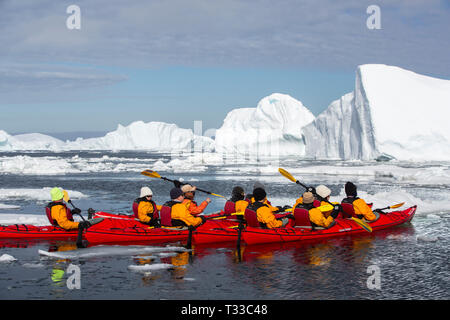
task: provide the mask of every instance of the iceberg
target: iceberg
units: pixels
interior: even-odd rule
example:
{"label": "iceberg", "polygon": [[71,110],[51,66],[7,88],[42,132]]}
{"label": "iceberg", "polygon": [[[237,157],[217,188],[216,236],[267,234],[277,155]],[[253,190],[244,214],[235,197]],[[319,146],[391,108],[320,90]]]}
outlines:
{"label": "iceberg", "polygon": [[445,161],[450,160],[450,127],[447,123],[450,116],[450,81],[425,76],[398,67],[376,64],[360,65],[356,71],[355,90],[335,101],[310,124],[303,128],[306,150],[305,157],[316,159],[371,160],[379,158],[418,161],[430,160]]}
{"label": "iceberg", "polygon": [[215,149],[217,153],[232,154],[243,154],[263,156],[297,155],[301,156],[305,154],[305,144],[303,138],[302,127],[312,122],[315,118],[313,114],[299,101],[286,94],[274,93],[260,100],[256,108],[241,108],[235,109],[228,113],[221,128],[216,131],[215,140]]}
{"label": "iceberg", "polygon": [[195,135],[191,129],[186,129],[180,128],[176,125],[162,122],[153,122],[145,123],[142,121],[136,121],[127,126],[123,126],[119,124],[117,130],[107,133],[104,137],[84,139],[80,138],[74,141],[68,141],[64,147],[70,150],[140,150],[164,152],[197,150],[202,151],[210,151],[214,149],[214,142],[211,138]]}
{"label": "iceberg", "polygon": [[42,150],[59,151],[64,146],[64,142],[51,136],[38,133],[34,133],[22,134],[12,136],[0,129],[0,151],[17,151],[38,150]]}

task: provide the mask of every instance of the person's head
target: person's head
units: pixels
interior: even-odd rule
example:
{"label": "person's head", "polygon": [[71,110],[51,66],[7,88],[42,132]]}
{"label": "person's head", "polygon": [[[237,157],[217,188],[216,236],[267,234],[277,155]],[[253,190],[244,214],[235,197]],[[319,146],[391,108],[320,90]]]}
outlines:
{"label": "person's head", "polygon": [[142,187],[140,191],[140,198],[146,197],[149,201],[151,199],[153,194],[151,189],[148,187]]}
{"label": "person's head", "polygon": [[244,200],[245,196],[244,190],[243,188],[239,186],[235,186],[232,191],[232,199],[236,200]]}
{"label": "person's head", "polygon": [[180,201],[181,201],[185,198],[184,197],[182,190],[179,188],[174,187],[174,188],[171,189],[170,194],[171,200]]}
{"label": "person's head", "polygon": [[51,197],[51,200],[55,202],[59,202],[63,200],[64,195],[62,190],[60,188],[54,187],[56,188],[51,189],[50,193]]}
{"label": "person's head", "polygon": [[303,203],[306,204],[311,204],[313,203],[315,199],[314,200],[314,196],[312,192],[304,192],[302,196],[303,199]]}
{"label": "person's head", "polygon": [[352,197],[356,197],[357,195],[357,189],[356,185],[355,185],[351,182],[347,182],[345,185],[345,191],[347,196]]}
{"label": "person's head", "polygon": [[192,200],[194,199],[195,195],[196,187],[188,184],[181,186],[181,190],[183,193],[185,198]]}
{"label": "person's head", "polygon": [[320,185],[316,187],[316,193],[320,198],[325,200],[329,200],[329,198],[331,194],[331,190],[327,187],[324,185]]}
{"label": "person's head", "polygon": [[256,202],[257,201],[264,201],[264,200],[266,197],[266,193],[264,189],[260,188],[255,188],[253,192],[253,196]]}

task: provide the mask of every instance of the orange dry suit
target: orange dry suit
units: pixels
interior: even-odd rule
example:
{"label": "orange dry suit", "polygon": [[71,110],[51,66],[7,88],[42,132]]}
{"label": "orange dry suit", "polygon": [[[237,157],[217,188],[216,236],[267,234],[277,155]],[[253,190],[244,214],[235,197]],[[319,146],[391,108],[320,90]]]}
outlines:
{"label": "orange dry suit", "polygon": [[279,220],[277,220],[271,208],[268,204],[264,203],[258,201],[251,204],[247,207],[248,209],[256,212],[258,221],[259,223],[264,225],[268,228],[278,228],[282,226],[283,222]]}
{"label": "orange dry suit", "polygon": [[356,197],[347,197],[342,200],[342,203],[349,203],[353,205],[353,208],[356,215],[356,217],[361,219],[363,218],[367,220],[368,221],[373,221],[377,219],[377,217],[373,212],[372,210],[363,199]]}
{"label": "orange dry suit", "polygon": [[66,230],[78,229],[79,222],[74,222],[70,211],[67,207],[63,202],[51,202],[46,206],[47,216],[50,216],[51,218],[50,222],[54,225],[56,225]]}
{"label": "orange dry suit", "polygon": [[157,219],[159,218],[159,211],[162,207],[157,205],[154,201],[145,199],[145,197],[141,198],[139,198],[134,201],[138,203],[137,214],[138,219],[142,222],[147,224],[154,225],[157,223]]}
{"label": "orange dry suit", "polygon": [[184,203],[172,200],[165,203],[164,206],[171,207],[171,213],[172,225],[176,226],[177,225],[198,226],[203,223],[204,220],[202,218],[193,216],[189,211],[188,206]]}
{"label": "orange dry suit", "polygon": [[197,215],[203,212],[206,207],[208,206],[208,202],[207,201],[203,201],[200,205],[197,205],[196,201],[188,199],[185,198],[182,203],[186,204],[187,207],[189,211],[192,215]]}
{"label": "orange dry suit", "polygon": [[309,218],[312,225],[315,226],[327,228],[331,227],[335,222],[333,217],[329,215],[322,213],[322,211],[314,206],[313,203],[307,204],[302,204],[297,204],[296,208],[300,208],[308,210],[309,214]]}

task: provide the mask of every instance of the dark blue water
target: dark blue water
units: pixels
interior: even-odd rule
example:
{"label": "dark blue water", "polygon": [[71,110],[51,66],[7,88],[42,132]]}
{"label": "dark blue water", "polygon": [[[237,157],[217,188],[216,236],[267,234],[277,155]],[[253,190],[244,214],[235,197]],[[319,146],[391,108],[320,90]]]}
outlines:
{"label": "dark blue water", "polygon": [[[431,299],[445,300],[450,298],[448,251],[450,226],[448,213],[421,214],[420,206],[416,217],[408,224],[389,230],[358,236],[337,238],[325,241],[253,246],[244,246],[238,252],[234,243],[195,247],[189,252],[182,250],[184,243],[173,243],[181,250],[171,249],[166,252],[151,252],[151,248],[166,246],[159,244],[151,244],[123,246],[97,246],[77,250],[73,242],[59,242],[0,240],[0,255],[11,255],[17,260],[10,262],[0,262],[0,299],[234,299],[264,299],[287,300],[310,299]],[[125,170],[120,172],[84,172],[61,175],[41,175],[1,174],[1,189],[38,189],[57,185],[69,190],[80,191],[88,197],[72,200],[85,213],[88,208],[119,213],[131,213],[131,203],[137,196],[141,187],[146,184],[153,189],[156,203],[166,202],[172,184],[162,180],[145,178],[136,171]],[[255,173],[229,174],[222,169],[212,167],[200,172],[159,172],[166,177],[182,177],[187,181],[193,181],[201,188],[228,196],[233,186],[240,184],[248,191],[256,179],[263,180],[272,202],[283,201],[294,202],[300,193],[299,186],[277,177],[272,184],[269,177]],[[24,195],[23,199],[17,198],[0,199],[0,203],[20,206],[20,209],[0,209],[0,214],[42,214],[46,201],[32,199]],[[418,198],[431,193],[442,192],[442,186],[403,185],[402,189]],[[163,156],[140,153],[116,153],[109,156],[123,158],[126,163],[134,163],[129,158],[147,160],[149,165]],[[348,177],[335,177],[329,182],[320,177],[307,177],[310,184],[326,183],[334,192],[339,192]],[[376,194],[393,186],[391,180],[361,182],[359,187]],[[70,277],[69,266],[77,266],[80,271],[80,288],[70,289],[67,283]],[[70,258],[50,258],[40,254],[39,250],[50,252],[73,252]],[[146,273],[133,270],[133,266],[171,264]],[[221,210],[225,200],[214,198],[207,212]],[[198,192],[197,200],[202,202],[207,196]],[[379,283],[374,282],[374,267],[378,272]],[[57,156],[71,158],[74,154],[57,154]],[[96,157],[91,152],[79,156]],[[35,158],[44,154],[33,154]],[[449,194],[445,186],[443,192]],[[127,247],[133,249],[129,254]]]}

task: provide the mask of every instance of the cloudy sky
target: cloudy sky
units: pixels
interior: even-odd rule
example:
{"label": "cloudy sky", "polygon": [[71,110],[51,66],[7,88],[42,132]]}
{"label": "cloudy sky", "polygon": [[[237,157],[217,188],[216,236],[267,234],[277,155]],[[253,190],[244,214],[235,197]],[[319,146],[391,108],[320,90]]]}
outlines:
{"label": "cloudy sky", "polygon": [[[381,1],[349,0],[345,1],[325,0],[316,1],[286,0],[154,0],[145,1],[125,0],[56,0],[0,0],[0,129],[10,133],[29,132],[112,131],[120,124],[127,125],[135,120],[171,122],[185,128],[193,128],[193,120],[203,120],[203,129],[220,127],[227,113],[235,107],[254,107],[261,98],[275,92],[288,94],[301,101],[317,116],[332,101],[353,90],[355,69],[359,64],[378,63],[394,65],[423,74],[450,80],[450,0],[399,0]],[[81,29],[69,29],[65,23],[72,14],[65,12],[70,5],[77,5],[81,11]],[[373,15],[366,10],[371,4],[380,7],[381,29],[369,29],[366,22]]]}

